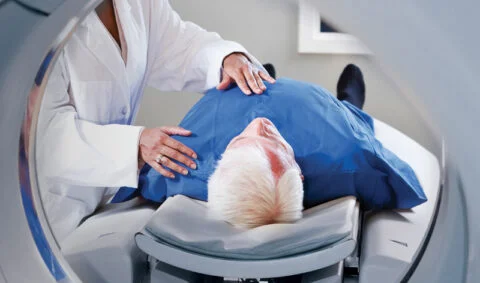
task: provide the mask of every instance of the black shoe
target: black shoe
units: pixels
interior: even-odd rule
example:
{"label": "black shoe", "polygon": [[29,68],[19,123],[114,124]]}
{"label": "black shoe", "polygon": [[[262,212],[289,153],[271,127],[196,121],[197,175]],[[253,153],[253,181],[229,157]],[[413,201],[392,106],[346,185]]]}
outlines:
{"label": "black shoe", "polygon": [[363,75],[361,70],[356,65],[352,64],[348,64],[344,69],[339,78],[337,85],[337,98],[340,100],[345,100],[359,108],[362,109],[365,101],[365,85]]}
{"label": "black shoe", "polygon": [[272,78],[276,79],[276,71],[274,66],[270,63],[267,63],[262,66],[267,70],[267,71]]}

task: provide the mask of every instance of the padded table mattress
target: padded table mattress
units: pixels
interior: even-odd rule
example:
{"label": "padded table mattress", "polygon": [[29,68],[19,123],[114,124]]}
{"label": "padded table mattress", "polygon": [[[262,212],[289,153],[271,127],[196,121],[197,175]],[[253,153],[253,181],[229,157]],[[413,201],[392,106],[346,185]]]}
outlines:
{"label": "padded table mattress", "polygon": [[331,201],[304,211],[303,218],[295,223],[266,225],[251,229],[239,229],[226,222],[214,218],[208,211],[206,203],[190,199],[184,196],[179,195],[168,199],[155,213],[145,227],[145,230],[159,241],[172,246],[204,255],[230,259],[256,260],[286,257],[329,246],[352,238],[352,234],[356,234],[359,211],[355,197],[346,197]]}

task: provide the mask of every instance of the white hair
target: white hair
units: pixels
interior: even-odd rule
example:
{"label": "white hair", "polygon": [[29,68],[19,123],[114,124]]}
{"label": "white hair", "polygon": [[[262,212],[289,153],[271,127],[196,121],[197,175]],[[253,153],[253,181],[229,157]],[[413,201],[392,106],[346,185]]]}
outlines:
{"label": "white hair", "polygon": [[268,157],[261,146],[247,146],[249,147],[236,148],[227,150],[219,161],[216,169],[208,181],[208,205],[215,216],[238,227],[247,228],[252,228],[263,225],[281,222],[294,222],[302,217],[303,203],[303,186],[298,167],[287,168],[285,173],[281,176],[276,184]]}

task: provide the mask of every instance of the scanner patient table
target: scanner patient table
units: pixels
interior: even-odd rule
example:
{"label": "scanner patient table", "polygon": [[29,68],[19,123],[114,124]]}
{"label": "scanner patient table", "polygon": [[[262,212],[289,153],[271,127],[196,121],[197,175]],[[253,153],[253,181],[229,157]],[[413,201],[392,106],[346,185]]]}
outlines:
{"label": "scanner patient table", "polygon": [[433,223],[441,186],[441,167],[435,156],[408,137],[383,122],[375,120],[376,137],[389,149],[410,165],[415,172],[428,198],[427,202],[410,210],[362,213],[355,197],[345,197],[322,204],[304,211],[302,219],[292,224],[272,224],[249,230],[238,229],[209,215],[206,204],[180,195],[168,199],[155,211],[153,207],[121,204],[87,219],[61,246],[67,259],[82,279],[109,282],[138,282],[145,280],[151,282],[193,282],[199,277],[212,276],[230,278],[271,278],[304,273],[302,282],[342,282],[346,274],[358,275],[358,282],[397,282],[408,272],[411,264],[419,254]]}

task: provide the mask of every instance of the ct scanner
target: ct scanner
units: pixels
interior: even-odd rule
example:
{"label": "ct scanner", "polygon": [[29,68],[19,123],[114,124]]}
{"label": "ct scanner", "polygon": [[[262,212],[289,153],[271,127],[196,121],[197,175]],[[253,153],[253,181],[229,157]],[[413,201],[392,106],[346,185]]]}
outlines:
{"label": "ct scanner", "polygon": [[[70,247],[60,251],[43,212],[36,183],[34,162],[30,157],[28,167],[19,149],[19,137],[32,84],[41,66],[47,70],[77,24],[100,1],[90,0],[0,0],[0,128],[1,136],[0,159],[0,176],[2,191],[0,202],[0,282],[76,282],[82,279],[88,282],[103,277],[102,272],[119,275],[119,282],[129,276],[135,282],[145,277],[146,282],[189,282],[188,271],[226,277],[274,277],[310,271],[312,282],[441,282],[478,282],[480,275],[480,226],[475,219],[480,213],[478,184],[480,180],[480,153],[476,150],[480,118],[476,115],[480,99],[475,94],[479,43],[475,31],[476,12],[480,5],[473,1],[407,1],[395,2],[311,1],[341,28],[358,36],[370,47],[385,70],[405,87],[410,99],[429,121],[438,126],[448,148],[440,160],[433,159],[411,140],[380,122],[376,124],[380,133],[386,133],[382,141],[387,144],[402,139],[406,143],[395,152],[400,155],[403,147],[410,146],[432,164],[409,162],[416,171],[437,168],[433,178],[424,179],[422,186],[432,188],[430,206],[411,213],[402,214],[408,225],[422,222],[421,238],[405,258],[399,250],[386,252],[376,245],[384,234],[393,233],[401,234],[410,231],[381,225],[366,216],[361,226],[354,201],[347,199],[340,200],[341,204],[350,207],[348,216],[342,216],[351,220],[344,240],[309,253],[272,260],[243,260],[199,254],[152,237],[152,233],[174,236],[171,232],[160,229],[162,223],[157,216],[168,213],[165,209],[156,211],[148,206],[120,207],[115,211],[100,212],[81,225]],[[136,237],[136,245],[132,245],[132,238],[101,241],[110,237],[102,220],[108,218],[111,224],[125,223],[126,215],[133,221],[146,218],[145,223],[126,227],[125,233]],[[87,265],[113,257],[128,265],[119,267],[107,261],[97,268]],[[360,261],[360,276],[351,278],[339,274],[357,268]],[[200,210],[197,203],[176,197],[171,199]],[[30,182],[19,182],[21,176],[30,176]],[[414,216],[422,213],[427,215],[417,222]],[[204,277],[212,282],[217,277]],[[362,225],[367,232],[358,231]]]}

